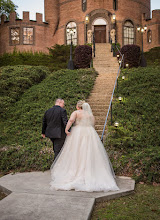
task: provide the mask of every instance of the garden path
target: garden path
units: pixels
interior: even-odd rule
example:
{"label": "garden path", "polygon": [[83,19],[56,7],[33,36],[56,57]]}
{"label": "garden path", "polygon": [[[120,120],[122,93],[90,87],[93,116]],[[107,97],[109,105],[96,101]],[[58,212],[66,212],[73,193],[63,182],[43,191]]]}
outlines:
{"label": "garden path", "polygon": [[95,126],[97,133],[101,136],[109,105],[114,86],[119,66],[118,62],[116,57],[113,57],[113,53],[111,52],[111,48],[110,44],[106,44],[100,43],[102,44],[96,44],[96,54],[94,59],[93,60],[93,66],[98,73],[98,77],[97,77],[92,91],[90,95],[88,100],[87,100],[91,107],[94,115],[95,117]]}

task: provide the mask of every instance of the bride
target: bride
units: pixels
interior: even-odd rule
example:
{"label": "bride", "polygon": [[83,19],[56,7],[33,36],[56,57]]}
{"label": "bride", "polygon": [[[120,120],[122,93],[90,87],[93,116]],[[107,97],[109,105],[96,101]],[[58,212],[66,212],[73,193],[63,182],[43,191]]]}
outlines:
{"label": "bride", "polygon": [[[115,181],[115,175],[111,164],[107,154],[101,141],[97,133],[94,128],[94,117],[91,109],[88,103],[79,100],[76,107],[78,109],[72,113],[68,122],[65,130],[67,137],[63,147],[59,155],[54,162],[51,167],[51,178],[52,180],[50,184],[52,189],[59,190],[69,190],[93,192],[94,191],[114,191],[119,189]],[[68,131],[74,122],[74,125],[71,130],[71,132]]]}

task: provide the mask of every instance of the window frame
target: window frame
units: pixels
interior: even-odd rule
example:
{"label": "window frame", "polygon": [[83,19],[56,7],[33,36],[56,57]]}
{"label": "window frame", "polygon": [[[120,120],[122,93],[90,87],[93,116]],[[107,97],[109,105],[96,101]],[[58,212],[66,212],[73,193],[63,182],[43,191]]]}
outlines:
{"label": "window frame", "polygon": [[[28,27],[24,26],[22,28],[22,44],[25,45],[34,45],[35,43],[35,27],[31,26]],[[24,43],[24,28],[32,28],[33,30],[33,43]],[[26,35],[25,34],[25,36],[26,36]]]}
{"label": "window frame", "polygon": [[[127,44],[131,45],[135,43],[135,33],[134,22],[133,24],[132,20],[129,19],[125,20],[125,21],[123,25],[123,45],[129,45]],[[131,22],[130,23],[132,26],[133,27],[125,25],[127,22]],[[126,27],[126,31],[125,29]],[[127,31],[127,35],[126,33]],[[130,42],[131,41],[133,42]]]}
{"label": "window frame", "polygon": [[113,10],[116,11],[118,10],[118,0],[113,0]]}
{"label": "window frame", "polygon": [[[69,24],[73,22],[74,24],[75,22],[76,27],[75,25],[76,32],[76,36],[75,38],[73,34],[72,39],[73,46],[74,45],[76,45],[74,46],[78,45],[78,30],[77,23],[76,22],[72,20],[73,21],[69,21],[66,25],[65,29],[65,33],[66,45],[70,45],[71,43],[70,44],[71,38],[68,39],[67,32],[67,28]],[[74,44],[74,39],[75,41],[76,39],[76,44]]]}
{"label": "window frame", "polygon": [[[147,32],[147,43],[150,44],[152,43],[152,30],[149,29]],[[151,42],[149,42],[149,33],[151,33]]]}
{"label": "window frame", "polygon": [[87,0],[82,0],[82,10],[84,13],[87,9]]}
{"label": "window frame", "polygon": [[[9,45],[12,46],[20,45],[21,43],[21,30],[20,26],[12,26],[14,27],[10,27],[9,30]],[[11,33],[12,28],[13,29],[17,29],[15,28],[19,29],[19,43],[15,44],[12,43],[12,39],[10,38],[12,38]]]}

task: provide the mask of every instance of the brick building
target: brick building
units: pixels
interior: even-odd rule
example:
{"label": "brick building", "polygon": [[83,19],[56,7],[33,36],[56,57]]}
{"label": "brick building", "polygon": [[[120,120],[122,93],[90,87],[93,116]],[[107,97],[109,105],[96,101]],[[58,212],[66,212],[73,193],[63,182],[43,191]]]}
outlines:
{"label": "brick building", "polygon": [[[154,10],[152,13],[152,19],[150,19],[150,0],[44,0],[45,12],[45,22],[42,21],[42,14],[36,13],[36,21],[29,20],[29,12],[23,12],[23,19],[16,19],[16,14],[14,11],[10,16],[9,21],[6,21],[5,15],[1,17],[0,32],[0,54],[7,52],[12,52],[15,48],[20,51],[29,51],[27,50],[48,52],[47,47],[51,47],[55,44],[70,44],[71,40],[71,30],[72,32],[72,39],[74,44],[84,44],[91,41],[92,37],[92,33],[94,33],[96,43],[108,43],[112,38],[113,42],[116,34],[116,40],[122,46],[126,44],[136,44],[141,46],[143,36],[144,50],[145,52],[154,47],[160,46],[160,10]],[[148,28],[142,33],[137,31],[137,26],[146,27]]]}

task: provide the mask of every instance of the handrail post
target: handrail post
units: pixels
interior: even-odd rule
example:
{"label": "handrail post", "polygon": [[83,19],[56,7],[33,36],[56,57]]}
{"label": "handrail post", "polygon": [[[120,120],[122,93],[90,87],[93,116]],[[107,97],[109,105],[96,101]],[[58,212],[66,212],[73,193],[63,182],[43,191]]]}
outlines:
{"label": "handrail post", "polygon": [[111,126],[112,124],[112,101],[111,103]]}
{"label": "handrail post", "polygon": [[111,52],[113,52],[112,40],[112,38],[110,42],[111,44]]}
{"label": "handrail post", "polygon": [[95,35],[93,31],[93,52],[95,58]]}

